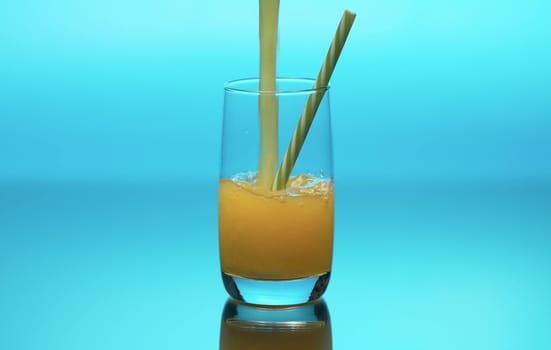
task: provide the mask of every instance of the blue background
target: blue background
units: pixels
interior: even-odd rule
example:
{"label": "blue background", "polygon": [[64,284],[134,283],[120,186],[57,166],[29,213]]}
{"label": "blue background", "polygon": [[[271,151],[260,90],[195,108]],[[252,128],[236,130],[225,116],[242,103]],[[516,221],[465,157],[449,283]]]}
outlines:
{"label": "blue background", "polygon": [[[217,349],[219,324],[226,296],[218,273],[216,201],[224,81],[258,74],[258,5],[256,1],[132,1],[3,0],[0,4],[0,349]],[[332,107],[337,195],[334,273],[326,299],[333,321],[334,349],[548,349],[551,345],[551,88],[551,30],[549,1],[332,1],[299,0],[281,3],[278,73],[284,76],[316,76],[343,9],[356,10],[358,17],[332,80]]]}

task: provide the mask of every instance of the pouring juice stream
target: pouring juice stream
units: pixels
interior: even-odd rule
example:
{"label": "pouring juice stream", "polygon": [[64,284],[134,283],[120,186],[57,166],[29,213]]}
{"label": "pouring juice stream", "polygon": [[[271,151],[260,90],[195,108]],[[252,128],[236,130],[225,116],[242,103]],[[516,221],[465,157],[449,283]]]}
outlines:
{"label": "pouring juice stream", "polygon": [[279,0],[260,0],[259,6],[260,10],[260,23],[259,27],[260,37],[260,91],[274,92],[272,93],[261,93],[259,97],[260,131],[260,153],[259,168],[257,178],[257,186],[267,189],[271,187],[275,170],[278,160],[278,102],[275,94],[276,88],[276,65],[278,22],[279,6]]}

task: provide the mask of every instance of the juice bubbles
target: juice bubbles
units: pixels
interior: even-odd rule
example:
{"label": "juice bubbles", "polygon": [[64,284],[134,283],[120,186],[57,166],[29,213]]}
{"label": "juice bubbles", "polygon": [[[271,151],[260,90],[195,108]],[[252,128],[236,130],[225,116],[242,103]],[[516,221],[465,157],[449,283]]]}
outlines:
{"label": "juice bubbles", "polygon": [[287,190],[274,192],[255,187],[248,182],[237,182],[227,179],[221,180],[219,184],[219,235],[221,267],[224,274],[235,277],[259,280],[290,280],[321,276],[330,272],[332,256],[334,216],[334,192],[332,182],[302,175],[290,180]]}

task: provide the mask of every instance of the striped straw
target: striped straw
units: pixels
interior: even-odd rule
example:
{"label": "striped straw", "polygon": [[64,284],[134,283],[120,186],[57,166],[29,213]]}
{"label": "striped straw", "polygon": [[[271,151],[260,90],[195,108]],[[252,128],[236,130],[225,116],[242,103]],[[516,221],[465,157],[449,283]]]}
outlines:
{"label": "striped straw", "polygon": [[347,38],[355,18],[356,14],[350,11],[345,10],[325,59],[324,63],[318,75],[313,87],[314,92],[309,97],[302,113],[299,121],[289,145],[275,176],[272,186],[273,191],[280,190],[285,188],[295,163],[319,106],[327,89],[326,88]]}

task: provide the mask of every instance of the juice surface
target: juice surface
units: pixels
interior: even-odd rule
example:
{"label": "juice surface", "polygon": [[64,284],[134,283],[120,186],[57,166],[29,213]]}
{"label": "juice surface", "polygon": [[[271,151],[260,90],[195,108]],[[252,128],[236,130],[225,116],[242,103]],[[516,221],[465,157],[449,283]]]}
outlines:
{"label": "juice surface", "polygon": [[300,186],[313,179],[302,175],[290,181],[287,191],[269,192],[245,182],[237,182],[227,179],[221,180],[219,184],[219,235],[221,266],[224,273],[236,277],[266,280],[285,280],[319,276],[330,271],[332,258],[334,214],[334,193],[332,181],[319,181],[311,186]]}

